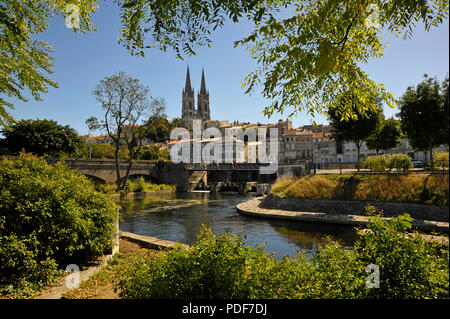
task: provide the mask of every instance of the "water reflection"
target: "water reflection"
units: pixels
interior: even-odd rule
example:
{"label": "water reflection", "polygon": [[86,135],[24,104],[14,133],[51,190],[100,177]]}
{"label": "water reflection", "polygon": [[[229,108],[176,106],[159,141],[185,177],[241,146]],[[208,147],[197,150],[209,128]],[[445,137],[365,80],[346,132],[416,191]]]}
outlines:
{"label": "water reflection", "polygon": [[212,228],[216,235],[225,231],[238,234],[243,237],[245,244],[255,246],[260,243],[267,243],[265,250],[269,252],[273,252],[276,258],[280,258],[286,255],[295,256],[299,248],[312,254],[326,236],[330,236],[334,239],[341,240],[345,246],[352,247],[355,237],[353,228],[346,226],[328,225],[269,219],[263,219],[239,215],[236,210],[236,205],[241,202],[250,199],[246,196],[200,193],[170,193],[140,199],[126,200],[121,201],[122,211],[122,221],[120,226],[122,230],[144,235],[190,244],[196,241],[202,224]]}

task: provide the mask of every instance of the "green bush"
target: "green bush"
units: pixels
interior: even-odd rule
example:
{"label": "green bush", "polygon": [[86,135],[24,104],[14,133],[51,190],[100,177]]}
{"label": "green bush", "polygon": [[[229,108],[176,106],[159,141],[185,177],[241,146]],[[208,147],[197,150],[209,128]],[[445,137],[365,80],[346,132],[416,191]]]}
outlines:
{"label": "green bush", "polygon": [[387,169],[391,170],[395,168],[398,171],[408,172],[407,171],[414,166],[413,165],[411,159],[408,155],[404,154],[383,155],[367,157],[365,161],[360,164],[362,168],[373,170],[371,171],[383,172]]}
{"label": "green bush", "polygon": [[369,169],[373,171],[384,172],[388,167],[388,165],[390,160],[389,156],[384,155],[380,155],[378,156],[373,156],[366,158],[366,160],[362,163],[361,167],[365,169]]}
{"label": "green bush", "polygon": [[[449,281],[448,246],[426,242],[418,233],[408,238],[405,233],[411,226],[409,216],[405,215],[386,221],[377,216],[372,217],[367,231],[360,233],[353,250],[346,249],[341,244],[328,239],[310,259],[304,252],[298,252],[297,257],[285,257],[278,261],[270,254],[264,252],[262,244],[256,248],[244,246],[241,237],[225,233],[217,236],[213,235],[212,230],[203,228],[196,243],[189,250],[179,245],[174,249],[156,257],[152,256],[138,261],[133,268],[126,270],[123,279],[117,285],[121,298],[176,298],[191,299],[218,298],[222,299],[235,298],[269,299],[280,298],[424,298],[448,298]],[[366,283],[368,274],[365,267],[375,263],[380,269],[380,288],[367,288]]]}
{"label": "green bush", "polygon": [[113,194],[117,193],[117,185],[115,184],[110,184],[104,183],[106,184],[99,184],[95,186],[96,190],[102,193],[107,194]]}
{"label": "green bush", "polygon": [[142,176],[136,180],[135,185],[134,191],[137,192],[146,192],[147,190],[147,184]]}
{"label": "green bush", "polygon": [[434,167],[449,168],[449,152],[439,152],[435,154],[434,153],[434,158],[433,163],[434,161]]}
{"label": "green bush", "polygon": [[448,245],[425,241],[421,235],[416,232],[409,238],[405,236],[405,232],[411,229],[411,218],[406,214],[393,219],[390,223],[378,217],[373,218],[368,232],[362,233],[355,244],[355,252],[363,265],[374,264],[379,267],[380,279],[379,288],[367,290],[365,296],[372,298],[449,298],[449,254]]}
{"label": "green bush", "polygon": [[118,215],[118,207],[109,196],[96,192],[92,183],[85,177],[59,163],[52,166],[42,159],[22,153],[17,160],[3,160],[0,165],[0,294],[27,295],[33,290],[42,288],[51,282],[60,269],[64,269],[69,264],[80,264],[110,249]]}
{"label": "green bush", "polygon": [[388,167],[390,170],[394,168],[396,168],[398,172],[399,171],[407,172],[411,168],[413,167],[411,157],[405,154],[392,154],[394,155],[390,155],[390,159],[389,162]]}

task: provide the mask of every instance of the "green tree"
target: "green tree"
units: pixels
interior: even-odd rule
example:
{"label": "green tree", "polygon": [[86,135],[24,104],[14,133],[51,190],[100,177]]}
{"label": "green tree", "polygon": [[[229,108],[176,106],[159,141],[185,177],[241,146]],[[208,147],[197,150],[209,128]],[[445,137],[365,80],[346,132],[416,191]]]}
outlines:
{"label": "green tree", "polygon": [[[360,150],[363,142],[368,138],[375,133],[380,121],[382,113],[380,105],[380,100],[375,96],[367,96],[356,95],[352,92],[348,92],[340,96],[337,104],[333,107],[329,109],[328,114],[330,121],[330,123],[333,127],[335,137],[339,140],[346,141],[351,141],[356,145],[357,151],[357,158],[358,162],[357,166],[359,171]],[[343,119],[343,114],[350,111],[354,115],[347,120]]]}
{"label": "green tree", "polygon": [[170,133],[172,129],[171,123],[167,120],[166,109],[166,103],[164,99],[154,99],[155,110],[154,112],[145,123],[145,130],[143,134],[153,142],[156,143],[164,142],[170,139]]}
{"label": "green tree", "polygon": [[375,133],[366,140],[366,144],[369,149],[376,150],[377,156],[380,150],[387,150],[391,148],[394,148],[398,145],[401,134],[400,123],[398,120],[392,119],[387,119],[387,120],[383,118],[380,122]]}
{"label": "green tree", "polygon": [[143,146],[139,154],[138,155],[138,159],[143,160],[165,161],[169,161],[170,159],[170,153],[167,149],[163,150],[160,150],[160,147],[156,145],[152,145],[154,146]]}
{"label": "green tree", "polygon": [[449,128],[450,117],[449,102],[449,80],[448,75],[444,81],[443,80],[442,87],[442,101],[441,101],[443,108],[443,116],[444,116],[443,120],[444,126],[441,131],[443,136],[442,138],[443,144],[450,145],[449,143],[450,139]]}
{"label": "green tree", "polygon": [[96,0],[69,1],[63,0],[49,0],[45,1],[37,0],[22,1],[18,0],[9,0],[0,2],[0,64],[1,68],[0,77],[0,126],[6,126],[12,123],[13,119],[8,113],[6,108],[13,108],[13,104],[4,99],[3,96],[10,97],[23,101],[27,101],[24,95],[25,92],[30,93],[35,100],[41,100],[41,93],[46,93],[49,85],[57,88],[57,84],[45,75],[50,73],[53,66],[51,57],[52,49],[49,43],[40,40],[36,37],[47,29],[49,20],[56,15],[66,19],[72,16],[73,11],[68,10],[68,6],[71,2],[76,3],[79,14],[79,28],[72,30],[81,32],[92,31],[94,27],[90,20],[90,16],[98,7]]}
{"label": "green tree", "polygon": [[67,125],[65,126],[59,125],[56,121],[44,119],[45,120],[21,120],[1,132],[5,136],[0,142],[1,147],[6,149],[9,154],[18,154],[23,150],[40,156],[45,155],[58,157],[61,156],[81,156],[87,152],[86,144],[77,133],[74,129]]}
{"label": "green tree", "polygon": [[[106,131],[113,141],[117,183],[117,190],[124,190],[134,160],[135,160],[142,146],[142,142],[145,136],[145,127],[140,122],[149,110],[151,115],[156,114],[161,110],[161,100],[154,99],[150,96],[148,87],[141,84],[138,79],[132,77],[121,71],[114,75],[101,80],[93,92],[93,94],[105,112],[104,119],[100,122],[94,117],[89,118],[86,122],[90,129],[101,128]],[[121,176],[119,166],[120,151],[121,145],[126,145],[128,152],[128,164],[125,176]]]}
{"label": "green tree", "polygon": [[182,123],[181,118],[173,118],[171,122],[170,123],[172,127],[173,128],[182,127]]}
{"label": "green tree", "polygon": [[89,144],[92,148],[91,154],[92,158],[114,158],[114,148],[111,144],[107,143],[91,143],[93,144]]}
{"label": "green tree", "polygon": [[152,142],[157,143],[163,143],[170,140],[170,134],[173,129],[178,127],[182,127],[181,119],[177,118],[172,119],[172,121],[169,121],[165,113],[161,112],[150,117],[146,124],[146,129],[145,136],[149,138]]}
{"label": "green tree", "polygon": [[[173,49],[180,59],[184,55],[193,55],[198,47],[211,44],[213,31],[224,26],[227,21],[238,22],[246,19],[254,24],[254,30],[246,37],[235,42],[235,46],[244,45],[258,64],[257,69],[246,77],[243,83],[249,93],[261,85],[263,96],[273,101],[263,112],[269,116],[275,112],[281,112],[290,107],[294,112],[304,110],[311,114],[318,112],[326,113],[342,93],[351,90],[357,95],[369,91],[380,96],[393,108],[395,100],[383,85],[372,80],[362,69],[362,65],[371,59],[382,57],[385,45],[381,30],[386,30],[395,36],[412,37],[414,25],[423,24],[426,31],[441,24],[448,16],[449,0],[415,1],[391,0],[327,0],[242,0],[238,1],[218,0],[185,0],[171,1],[125,0],[120,3],[122,11],[122,27],[120,40],[131,53],[144,55],[144,50],[154,48],[164,51]],[[340,115],[347,119],[352,115],[350,109]],[[360,83],[361,87],[355,87],[352,83]]]}
{"label": "green tree", "polygon": [[423,81],[416,86],[418,87],[409,86],[399,101],[400,111],[398,115],[402,123],[402,128],[413,148],[425,152],[429,151],[430,155],[431,165],[433,165],[433,148],[448,142],[448,136],[445,136],[445,132],[448,132],[448,103],[446,107],[441,94],[441,87],[436,78],[432,78],[425,75]]}

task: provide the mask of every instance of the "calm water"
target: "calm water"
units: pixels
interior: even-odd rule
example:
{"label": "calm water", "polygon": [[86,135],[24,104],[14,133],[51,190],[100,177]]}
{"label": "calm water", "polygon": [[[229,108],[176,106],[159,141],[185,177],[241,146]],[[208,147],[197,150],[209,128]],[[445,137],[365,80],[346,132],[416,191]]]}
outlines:
{"label": "calm water", "polygon": [[352,227],[344,226],[309,223],[248,217],[237,213],[236,205],[251,198],[246,196],[226,194],[189,193],[172,193],[139,199],[121,201],[122,211],[120,229],[126,231],[135,233],[188,244],[195,242],[202,224],[213,229],[214,233],[218,234],[227,231],[234,234],[241,234],[245,244],[255,246],[259,243],[266,243],[265,251],[273,253],[277,259],[286,255],[295,256],[298,249],[305,250],[309,253],[314,253],[317,246],[326,236],[341,240],[345,246],[351,247],[355,239],[355,233]]}

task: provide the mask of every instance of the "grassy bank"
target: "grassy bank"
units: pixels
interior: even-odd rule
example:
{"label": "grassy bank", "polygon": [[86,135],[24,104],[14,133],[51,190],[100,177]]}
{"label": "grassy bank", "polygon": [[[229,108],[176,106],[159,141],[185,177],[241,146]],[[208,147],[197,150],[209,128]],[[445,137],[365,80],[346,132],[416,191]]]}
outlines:
{"label": "grassy bank", "polygon": [[325,199],[397,202],[424,204],[444,206],[448,206],[449,192],[449,174],[435,174],[381,175],[366,175],[362,174],[348,175],[337,175],[322,175],[306,176],[299,178],[290,178],[277,181],[271,190],[271,194],[283,198]]}
{"label": "grassy bank", "polygon": [[[133,181],[132,179],[127,181],[125,190],[120,193],[125,193],[123,194],[134,192],[152,192],[166,190],[175,190],[177,185],[161,184],[156,184],[145,181],[143,177],[141,177]],[[99,191],[106,194],[114,194],[118,193],[117,188],[115,184],[100,184],[95,187]]]}

